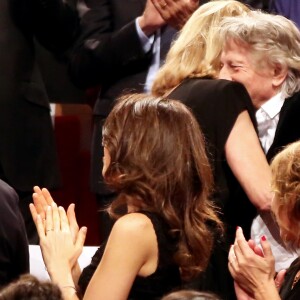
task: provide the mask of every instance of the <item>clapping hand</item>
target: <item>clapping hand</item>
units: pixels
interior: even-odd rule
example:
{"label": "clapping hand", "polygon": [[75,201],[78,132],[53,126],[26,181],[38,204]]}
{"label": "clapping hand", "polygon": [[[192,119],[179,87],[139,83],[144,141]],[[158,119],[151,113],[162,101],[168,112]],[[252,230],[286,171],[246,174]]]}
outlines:
{"label": "clapping hand", "polygon": [[44,188],[42,189],[36,186],[34,187],[33,200],[34,204],[30,204],[30,210],[40,238],[40,244],[45,264],[51,277],[51,272],[57,264],[63,265],[72,272],[73,281],[76,283],[80,274],[80,269],[77,260],[82,251],[87,230],[85,226],[79,230],[74,209],[75,209],[75,204],[70,204],[66,213],[62,207],[57,207],[57,206],[48,190]]}
{"label": "clapping hand", "polygon": [[261,240],[262,252],[258,253],[259,249],[256,245],[252,245],[246,241],[241,228],[237,228],[236,237],[234,245],[231,248],[229,254],[229,265],[228,263],[229,270],[234,279],[242,290],[246,291],[250,296],[254,294],[257,288],[261,283],[274,285],[274,281],[273,279],[275,274],[274,259],[269,243],[265,240],[264,236]]}

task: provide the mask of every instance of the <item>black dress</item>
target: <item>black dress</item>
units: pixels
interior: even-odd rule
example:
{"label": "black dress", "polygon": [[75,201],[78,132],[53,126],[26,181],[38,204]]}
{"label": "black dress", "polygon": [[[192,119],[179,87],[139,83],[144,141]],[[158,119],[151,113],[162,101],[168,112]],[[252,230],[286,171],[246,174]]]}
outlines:
{"label": "black dress", "polygon": [[[161,217],[154,213],[147,212],[143,212],[151,221],[153,225],[157,238],[159,254],[158,267],[154,273],[147,277],[137,276],[130,291],[128,299],[134,300],[135,299],[160,299],[164,295],[175,289],[179,289],[181,286],[181,281],[179,267],[173,262],[173,257],[176,250],[177,241],[172,238],[169,233],[169,227],[163,220]],[[79,284],[82,294],[84,294],[88,284],[96,269],[101,260],[105,247],[106,241],[97,251],[93,257],[90,265],[85,268],[82,273],[79,280]]]}
{"label": "black dress", "polygon": [[297,273],[300,269],[300,258],[297,258],[291,265],[286,274],[285,277],[282,287],[280,291],[280,296],[282,300],[299,300],[300,298],[300,281],[299,281],[295,284],[293,288],[292,287],[293,282],[295,277]]}
{"label": "black dress", "polygon": [[[214,200],[221,209],[221,217],[227,226],[230,233],[231,238],[234,238],[237,225],[241,226],[246,234],[251,225],[252,221],[256,214],[256,210],[247,197],[237,197],[237,193],[242,193],[241,188],[231,171],[226,161],[225,152],[225,145],[231,131],[240,113],[247,110],[255,128],[256,124],[253,106],[250,98],[245,88],[240,83],[223,80],[219,80],[194,78],[186,80],[170,93],[169,98],[178,100],[190,107],[198,122],[205,137],[207,145],[207,151],[214,174],[215,186],[215,191]],[[234,241],[231,239],[230,244]]]}
{"label": "black dress", "polygon": [[215,188],[214,201],[220,208],[220,216],[224,223],[226,228],[226,234],[224,239],[217,239],[212,254],[207,270],[187,286],[195,289],[212,291],[220,296],[223,300],[231,300],[236,298],[234,291],[232,278],[227,268],[229,246],[233,243],[237,224],[241,226],[246,234],[250,235],[250,229],[252,221],[256,214],[256,209],[249,200],[231,171],[226,161],[225,152],[225,145],[231,131],[240,113],[247,110],[254,125],[256,125],[254,112],[251,100],[246,90],[241,84],[225,80],[217,80],[206,78],[194,78],[187,79],[171,92],[168,98],[179,100],[188,106],[192,111],[200,125],[206,141],[206,148],[214,174]]}

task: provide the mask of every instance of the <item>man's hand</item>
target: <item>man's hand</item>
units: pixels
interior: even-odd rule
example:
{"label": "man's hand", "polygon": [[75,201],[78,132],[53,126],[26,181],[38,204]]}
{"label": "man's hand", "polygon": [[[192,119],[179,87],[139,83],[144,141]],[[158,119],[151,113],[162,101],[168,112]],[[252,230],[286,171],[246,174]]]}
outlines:
{"label": "man's hand", "polygon": [[166,25],[166,21],[164,20],[159,12],[153,4],[151,0],[147,0],[147,1],[144,12],[143,12],[142,16],[138,18],[139,25],[142,30],[145,34],[145,35],[149,36],[155,33],[155,31],[162,27]]}
{"label": "man's hand", "polygon": [[151,0],[153,4],[165,22],[169,25],[177,29],[181,29],[195,10],[199,7],[199,0]]}

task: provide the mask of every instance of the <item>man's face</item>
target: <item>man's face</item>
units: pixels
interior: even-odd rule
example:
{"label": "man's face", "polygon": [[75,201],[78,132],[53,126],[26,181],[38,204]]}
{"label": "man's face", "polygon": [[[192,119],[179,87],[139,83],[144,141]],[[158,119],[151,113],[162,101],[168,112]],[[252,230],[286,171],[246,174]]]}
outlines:
{"label": "man's face", "polygon": [[221,79],[225,79],[242,83],[247,90],[252,100],[253,105],[258,108],[278,92],[274,89],[272,81],[273,81],[272,71],[265,63],[263,68],[260,64],[259,66],[258,58],[254,56],[247,44],[237,43],[230,39],[225,45],[221,55],[221,67],[219,77]]}

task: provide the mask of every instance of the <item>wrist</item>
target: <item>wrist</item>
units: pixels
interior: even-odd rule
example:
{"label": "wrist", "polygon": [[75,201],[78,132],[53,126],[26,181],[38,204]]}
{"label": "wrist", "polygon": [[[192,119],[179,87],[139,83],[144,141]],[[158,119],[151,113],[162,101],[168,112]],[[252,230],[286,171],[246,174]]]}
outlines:
{"label": "wrist", "polygon": [[270,300],[268,299],[276,300],[280,300],[280,297],[278,293],[277,289],[275,285],[274,280],[270,280],[267,282],[262,282],[258,285],[254,291],[254,298],[257,300]]}
{"label": "wrist", "polygon": [[72,273],[70,267],[67,265],[61,264],[57,264],[54,266],[49,266],[47,269],[47,270],[52,281],[59,285],[60,286],[74,285],[74,282],[72,277]]}
{"label": "wrist", "polygon": [[153,35],[156,31],[157,30],[161,27],[160,25],[148,23],[146,18],[143,16],[142,16],[137,19],[139,26],[145,35],[149,37],[149,36]]}

